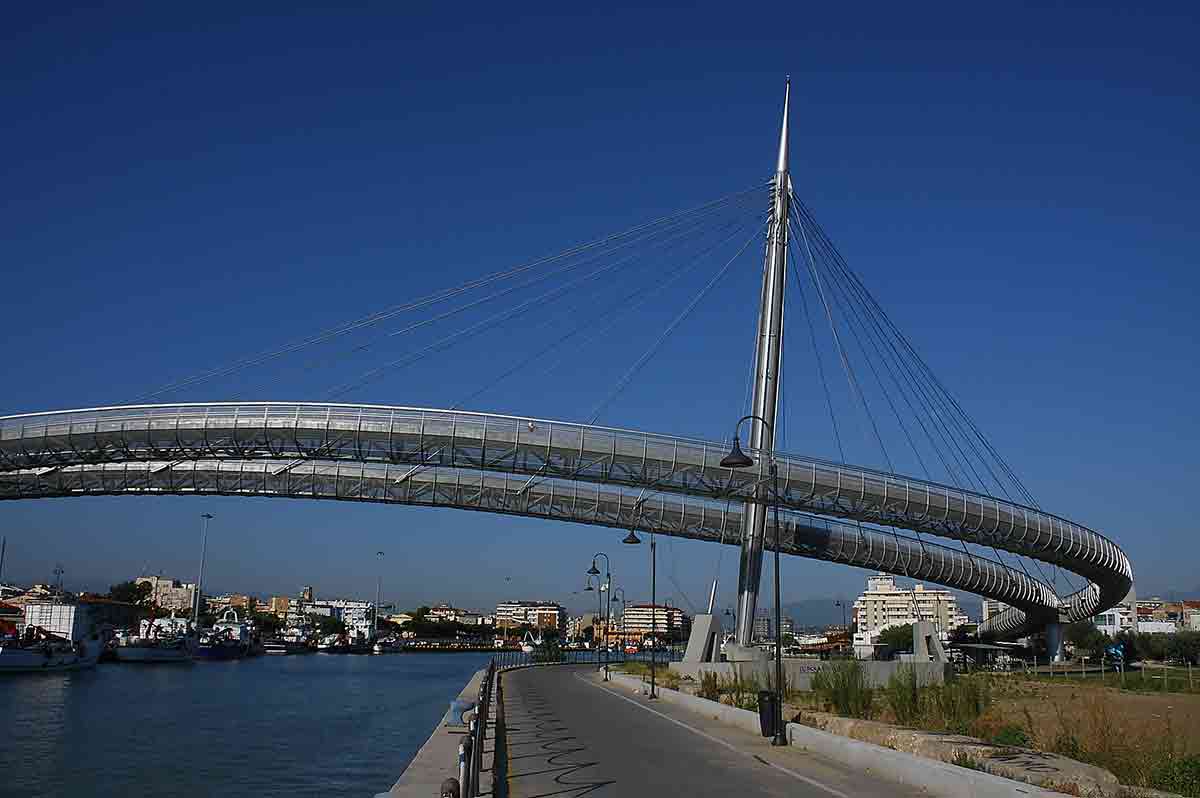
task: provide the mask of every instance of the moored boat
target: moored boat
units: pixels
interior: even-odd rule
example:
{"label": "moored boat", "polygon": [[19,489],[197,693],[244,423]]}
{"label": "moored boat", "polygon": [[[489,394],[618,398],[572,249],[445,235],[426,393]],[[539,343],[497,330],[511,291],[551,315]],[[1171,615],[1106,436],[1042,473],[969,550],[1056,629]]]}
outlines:
{"label": "moored boat", "polygon": [[94,666],[98,660],[104,645],[98,635],[94,634],[75,642],[45,632],[35,631],[32,635],[27,633],[23,641],[0,645],[0,673],[18,673],[71,671]]}
{"label": "moored boat", "polygon": [[121,662],[154,663],[183,663],[192,662],[196,652],[196,640],[190,631],[189,625],[186,620],[173,618],[160,618],[152,621],[144,619],[140,625],[139,634],[135,636],[123,636],[118,638],[113,651],[117,660]]}

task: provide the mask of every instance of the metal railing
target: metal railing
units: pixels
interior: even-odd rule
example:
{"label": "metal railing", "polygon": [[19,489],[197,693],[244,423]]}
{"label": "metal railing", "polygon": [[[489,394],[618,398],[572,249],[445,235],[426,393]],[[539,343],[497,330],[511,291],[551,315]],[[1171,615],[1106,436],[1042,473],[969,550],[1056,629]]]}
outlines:
{"label": "metal railing", "polygon": [[[759,468],[732,472],[719,464],[726,445],[672,436],[513,416],[432,409],[354,405],[259,402],[112,407],[0,417],[0,471],[10,472],[3,498],[32,498],[46,493],[43,483],[66,468],[139,463],[151,466],[150,477],[181,462],[225,461],[235,468],[218,467],[225,480],[285,483],[285,490],[270,495],[305,496],[302,485],[311,483],[314,489],[355,476],[377,483],[370,500],[395,500],[379,485],[379,470],[397,491],[419,476],[447,469],[457,471],[456,482],[467,472],[512,476],[521,493],[571,482],[584,488],[629,489],[653,494],[625,502],[630,513],[671,515],[680,495],[715,503],[740,503],[754,498],[767,458],[758,457]],[[1063,566],[1095,584],[1076,595],[1073,603],[1093,614],[1123,599],[1133,579],[1128,559],[1112,541],[1085,527],[1037,509],[992,496],[901,475],[778,452],[780,508],[818,515],[880,524],[993,547]],[[884,546],[894,570],[908,575],[932,557]],[[1011,632],[1025,622],[1023,608],[1005,618],[998,631]],[[946,560],[924,564],[944,573],[962,569],[963,564]],[[844,543],[858,554],[859,545],[874,547],[870,541],[847,536]],[[248,473],[247,460],[265,468],[260,474]],[[294,473],[321,460],[307,476]],[[1055,599],[1056,609],[1071,611]]]}

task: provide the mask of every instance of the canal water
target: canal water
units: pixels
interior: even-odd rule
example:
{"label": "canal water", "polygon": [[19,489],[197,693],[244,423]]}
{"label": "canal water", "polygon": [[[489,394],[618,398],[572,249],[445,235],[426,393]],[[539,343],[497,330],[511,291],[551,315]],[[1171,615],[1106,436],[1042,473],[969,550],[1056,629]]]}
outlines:
{"label": "canal water", "polygon": [[391,787],[469,678],[488,661],[489,655],[475,653],[366,656],[316,654],[165,666],[106,664],[79,673],[0,676],[0,795],[40,796],[219,795],[225,798],[272,796],[371,796]]}

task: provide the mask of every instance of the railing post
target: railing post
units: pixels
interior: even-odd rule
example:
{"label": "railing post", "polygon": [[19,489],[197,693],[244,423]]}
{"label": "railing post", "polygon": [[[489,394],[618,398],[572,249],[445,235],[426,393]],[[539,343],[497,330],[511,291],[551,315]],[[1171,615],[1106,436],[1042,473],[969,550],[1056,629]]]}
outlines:
{"label": "railing post", "polygon": [[470,766],[471,736],[468,734],[461,737],[459,749],[459,778],[460,794],[461,798],[471,798],[470,783]]}

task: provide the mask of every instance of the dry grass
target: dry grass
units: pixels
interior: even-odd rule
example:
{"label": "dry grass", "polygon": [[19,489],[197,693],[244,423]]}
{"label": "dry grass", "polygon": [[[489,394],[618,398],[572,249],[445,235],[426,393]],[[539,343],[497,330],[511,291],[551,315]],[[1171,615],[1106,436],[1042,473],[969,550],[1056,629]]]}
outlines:
{"label": "dry grass", "polygon": [[975,726],[975,734],[991,740],[998,729],[1017,725],[1029,736],[1029,746],[1100,766],[1114,773],[1123,785],[1168,790],[1191,796],[1200,796],[1200,696],[1175,694],[1161,695],[1133,693],[1095,685],[1065,684],[1053,685],[1042,682],[1008,678],[993,681],[994,704]]}

